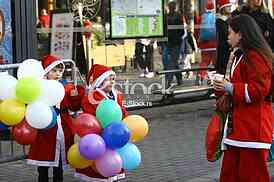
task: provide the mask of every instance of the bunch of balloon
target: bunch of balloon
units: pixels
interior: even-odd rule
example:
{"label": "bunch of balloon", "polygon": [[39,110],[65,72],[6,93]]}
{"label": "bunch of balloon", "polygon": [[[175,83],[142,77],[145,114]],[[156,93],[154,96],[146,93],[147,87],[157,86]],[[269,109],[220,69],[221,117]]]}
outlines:
{"label": "bunch of balloon", "polygon": [[12,133],[14,138],[19,144],[26,145],[31,144],[35,141],[37,134],[37,129],[46,129],[55,126],[57,119],[55,110],[53,107],[62,101],[65,93],[63,85],[57,81],[53,80],[44,80],[44,69],[39,61],[32,59],[28,59],[21,63],[17,71],[17,79],[6,72],[0,74],[0,100],[3,100],[0,104],[0,121],[7,126],[12,126]]}
{"label": "bunch of balloon", "polygon": [[[135,142],[148,134],[148,125],[145,119],[139,116],[139,119],[142,118],[141,125],[137,124],[132,124],[134,118],[129,116],[122,122],[122,112],[120,107],[114,100],[106,99],[99,103],[96,110],[96,117],[86,113],[79,115],[74,122],[75,131],[81,138],[79,143],[71,147],[68,153],[68,160],[72,167],[77,168],[85,168],[90,166],[98,173],[105,177],[111,177],[120,173],[122,169],[127,170],[134,170],[141,164],[141,154],[136,145],[130,143],[130,139],[133,137]],[[142,129],[145,125],[146,129]]]}

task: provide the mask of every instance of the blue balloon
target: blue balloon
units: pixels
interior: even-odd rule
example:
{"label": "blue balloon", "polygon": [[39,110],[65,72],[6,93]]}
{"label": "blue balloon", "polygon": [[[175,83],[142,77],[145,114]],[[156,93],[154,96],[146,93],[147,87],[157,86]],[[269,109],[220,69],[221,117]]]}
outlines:
{"label": "blue balloon", "polygon": [[103,130],[102,136],[105,142],[107,148],[112,149],[117,149],[122,147],[125,145],[126,145],[130,138],[130,132],[128,128],[124,123],[120,122],[114,122],[110,124]]}
{"label": "blue balloon", "polygon": [[53,115],[51,123],[48,125],[46,129],[48,129],[52,128],[56,125],[57,121],[57,114],[54,107],[50,107],[50,108],[52,112],[52,117]]}
{"label": "blue balloon", "polygon": [[140,165],[141,161],[141,154],[139,150],[136,145],[132,144],[133,143],[128,143],[122,148],[117,150],[117,151],[122,159],[123,163],[123,169],[128,170],[128,171],[136,169]]}
{"label": "blue balloon", "polygon": [[0,131],[7,130],[8,128],[8,126],[0,122]]}

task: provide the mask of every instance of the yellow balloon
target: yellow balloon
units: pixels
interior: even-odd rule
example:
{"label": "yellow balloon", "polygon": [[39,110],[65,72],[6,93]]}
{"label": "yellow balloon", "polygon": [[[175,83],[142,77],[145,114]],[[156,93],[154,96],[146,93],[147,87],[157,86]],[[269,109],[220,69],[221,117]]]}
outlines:
{"label": "yellow balloon", "polygon": [[141,116],[137,115],[130,115],[123,119],[123,122],[126,124],[130,131],[131,137],[130,139],[132,143],[133,142],[139,141],[144,139],[144,137],[148,134],[149,128],[148,124],[146,120],[146,119]]}
{"label": "yellow balloon", "polygon": [[18,124],[24,119],[26,107],[24,103],[22,103],[16,99],[8,99],[1,102],[0,107],[0,121],[1,121],[5,124],[11,126],[17,125]]}
{"label": "yellow balloon", "polygon": [[89,167],[91,164],[92,166],[93,161],[91,160],[87,160],[81,156],[78,148],[78,144],[75,144],[71,146],[69,150],[67,156],[68,154],[67,158],[70,165],[74,168],[83,169]]}

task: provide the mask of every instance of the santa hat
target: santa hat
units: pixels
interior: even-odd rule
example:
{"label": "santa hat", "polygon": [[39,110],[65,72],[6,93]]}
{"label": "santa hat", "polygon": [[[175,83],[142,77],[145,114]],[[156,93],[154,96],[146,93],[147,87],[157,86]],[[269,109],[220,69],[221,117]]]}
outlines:
{"label": "santa hat", "polygon": [[88,83],[90,79],[92,79],[92,83],[91,87],[94,88],[96,88],[100,86],[104,81],[106,79],[110,76],[112,75],[116,75],[114,71],[110,68],[106,66],[98,64],[94,64],[96,65],[93,65],[89,72],[87,76],[87,81]]}
{"label": "santa hat", "polygon": [[62,60],[59,58],[55,56],[51,55],[47,55],[43,57],[41,61],[42,61],[42,65],[45,71],[45,75],[46,74],[56,66],[60,64],[62,64],[65,69],[65,66]]}
{"label": "santa hat", "polygon": [[205,9],[208,10],[214,10],[214,6],[215,8],[213,0],[207,0],[206,3],[206,5]]}
{"label": "santa hat", "polygon": [[232,0],[219,0],[218,5],[219,5],[219,9],[221,9],[228,6],[232,6],[235,2]]}

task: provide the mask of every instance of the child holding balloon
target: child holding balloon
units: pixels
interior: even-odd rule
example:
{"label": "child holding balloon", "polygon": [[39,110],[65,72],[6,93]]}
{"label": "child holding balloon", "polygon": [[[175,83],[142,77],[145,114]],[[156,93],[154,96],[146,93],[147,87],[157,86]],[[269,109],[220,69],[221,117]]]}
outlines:
{"label": "child holding balloon", "polygon": [[[69,84],[65,85],[65,95],[61,103],[57,103],[54,107],[54,111],[52,111],[57,117],[57,121],[53,121],[46,129],[39,130],[35,142],[31,145],[27,161],[28,164],[34,165],[38,166],[38,182],[49,182],[48,169],[49,167],[53,167],[53,182],[63,182],[63,170],[66,166],[67,163],[66,158],[66,153],[69,148],[74,142],[74,135],[72,121],[69,111],[76,111],[80,109],[81,105],[81,101],[85,91],[82,87]],[[42,58],[42,64],[45,71],[45,79],[50,80],[55,80],[60,81],[64,72],[65,66],[62,60],[52,55],[48,55]]]}
{"label": "child holding balloon", "polygon": [[[115,90],[114,87],[116,75],[114,71],[113,71],[108,67],[98,64],[94,64],[90,70],[87,76],[87,80],[89,87],[88,95],[84,97],[82,101],[82,108],[85,113],[91,114],[95,116],[97,107],[102,100],[112,100],[116,102],[121,109],[122,113],[122,119],[129,115],[128,114],[123,104],[122,95]],[[126,178],[123,169],[118,175],[113,178],[107,177],[105,177],[99,173],[94,165],[83,169],[76,169],[76,173],[75,176],[85,181],[112,181],[114,178],[119,179]],[[105,128],[109,123],[105,122],[101,123],[101,127],[105,129]],[[114,109],[113,107],[108,109]],[[105,165],[107,169],[108,165]]]}

